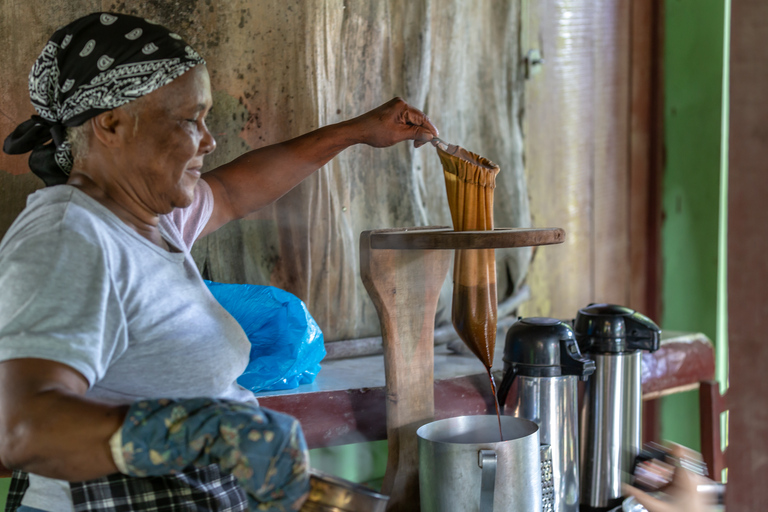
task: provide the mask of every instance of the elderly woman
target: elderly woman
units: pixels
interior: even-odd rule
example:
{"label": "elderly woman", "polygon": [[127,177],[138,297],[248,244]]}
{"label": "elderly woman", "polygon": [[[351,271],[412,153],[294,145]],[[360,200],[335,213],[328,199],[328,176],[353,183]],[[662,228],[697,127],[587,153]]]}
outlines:
{"label": "elderly woman", "polygon": [[63,511],[150,510],[294,510],[300,507],[307,489],[306,448],[295,419],[260,408],[251,393],[234,382],[248,363],[249,343],[243,331],[209,293],[189,253],[195,240],[276,200],[348,146],[360,143],[381,147],[412,139],[420,147],[438,134],[425,115],[397,98],[355,119],[326,127],[286,142],[256,150],[201,176],[205,156],[217,147],[205,123],[212,104],[209,77],[203,59],[176,34],[138,17],[96,12],[59,29],[47,43],[30,74],[30,96],[38,115],[23,123],[5,140],[4,151],[17,154],[31,151],[30,167],[49,186],[33,194],[0,245],[0,463],[15,470],[10,500],[20,500],[21,510]]}

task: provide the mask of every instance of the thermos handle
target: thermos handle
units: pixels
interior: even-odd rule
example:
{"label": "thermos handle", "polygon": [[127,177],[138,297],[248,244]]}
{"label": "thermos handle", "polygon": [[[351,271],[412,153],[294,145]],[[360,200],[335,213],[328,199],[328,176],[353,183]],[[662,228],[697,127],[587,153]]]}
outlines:
{"label": "thermos handle", "polygon": [[516,367],[512,366],[504,375],[502,381],[498,389],[497,394],[497,398],[500,409],[503,413],[505,407],[506,399],[509,391],[516,376],[517,371]]}
{"label": "thermos handle", "polygon": [[493,510],[495,481],[497,465],[497,456],[494,450],[478,450],[478,464],[482,471],[480,502],[479,510],[482,512],[492,512]]}

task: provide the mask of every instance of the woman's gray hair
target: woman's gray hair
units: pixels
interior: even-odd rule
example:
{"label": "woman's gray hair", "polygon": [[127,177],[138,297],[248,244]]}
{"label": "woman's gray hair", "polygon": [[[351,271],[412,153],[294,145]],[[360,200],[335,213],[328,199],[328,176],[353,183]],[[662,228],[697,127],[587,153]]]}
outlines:
{"label": "woman's gray hair", "polygon": [[87,158],[89,146],[89,137],[91,130],[90,119],[84,123],[75,127],[68,127],[66,130],[66,139],[70,142],[72,155],[75,161],[82,160]]}
{"label": "woman's gray hair", "polygon": [[[88,157],[89,149],[89,139],[91,132],[91,122],[88,120],[81,125],[73,127],[67,127],[66,132],[66,140],[70,142],[72,155],[75,160],[83,160]],[[139,123],[139,114],[144,96],[137,99],[122,106],[122,108],[134,118],[134,126],[133,132],[134,137],[138,131]]]}

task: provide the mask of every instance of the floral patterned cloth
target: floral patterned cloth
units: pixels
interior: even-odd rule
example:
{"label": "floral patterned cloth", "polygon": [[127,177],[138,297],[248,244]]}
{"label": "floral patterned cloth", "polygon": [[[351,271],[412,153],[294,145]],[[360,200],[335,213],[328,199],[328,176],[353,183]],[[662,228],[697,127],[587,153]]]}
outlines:
{"label": "floral patterned cloth", "polygon": [[135,402],[130,408],[121,429],[123,471],[130,476],[143,477],[175,474],[190,466],[199,467],[216,464],[226,473],[233,475],[246,493],[251,510],[283,512],[300,509],[308,493],[308,455],[305,441],[298,421],[292,417],[250,404],[206,398],[180,400],[158,399]]}

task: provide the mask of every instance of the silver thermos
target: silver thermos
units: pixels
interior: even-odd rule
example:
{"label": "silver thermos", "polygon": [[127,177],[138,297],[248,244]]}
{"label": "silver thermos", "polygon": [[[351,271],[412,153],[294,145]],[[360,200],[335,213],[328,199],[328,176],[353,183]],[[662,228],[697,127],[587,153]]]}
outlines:
{"label": "silver thermos", "polygon": [[651,319],[629,308],[607,304],[592,304],[579,311],[573,325],[580,351],[595,362],[595,373],[587,382],[580,414],[581,492],[581,511],[605,511],[620,505],[622,500],[621,482],[627,480],[635,458],[641,449],[642,435],[641,427],[642,415],[641,364],[643,350],[654,351],[659,348],[661,330]]}
{"label": "silver thermos", "polygon": [[552,465],[552,483],[553,487],[551,508],[552,512],[576,512],[579,508],[578,441],[578,380],[587,378],[594,370],[594,362],[582,356],[571,327],[558,319],[533,317],[521,319],[511,326],[507,334],[504,355],[504,376],[498,391],[499,404],[503,407],[507,404],[512,408],[512,415],[530,420],[539,425],[540,441],[541,445],[550,445]]}

